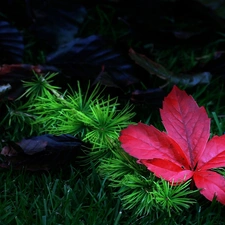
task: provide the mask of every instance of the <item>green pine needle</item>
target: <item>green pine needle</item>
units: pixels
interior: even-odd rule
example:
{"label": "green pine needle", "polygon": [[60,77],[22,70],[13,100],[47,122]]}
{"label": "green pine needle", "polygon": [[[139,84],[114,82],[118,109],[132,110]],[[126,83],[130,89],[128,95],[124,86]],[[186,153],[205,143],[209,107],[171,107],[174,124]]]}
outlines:
{"label": "green pine needle", "polygon": [[193,199],[189,197],[188,196],[194,193],[198,192],[198,190],[190,190],[190,186],[191,180],[188,180],[187,182],[177,185],[173,186],[175,185],[171,184],[163,179],[162,178],[160,182],[154,182],[155,184],[155,189],[153,192],[154,197],[156,202],[162,210],[164,210],[168,212],[169,216],[171,216],[171,212],[180,213],[183,209],[187,209],[191,206],[189,205],[196,203],[196,200]]}
{"label": "green pine needle", "polygon": [[36,118],[33,124],[39,124],[42,128],[43,132],[59,135],[62,134],[70,134],[78,136],[85,142],[89,142],[93,145],[93,149],[106,149],[119,138],[119,132],[130,124],[134,114],[132,111],[132,107],[127,104],[121,109],[119,109],[120,105],[117,98],[109,98],[105,99],[102,95],[103,89],[98,84],[90,94],[90,83],[88,86],[86,92],[81,90],[79,82],[77,84],[77,90],[73,90],[70,86],[70,90],[63,93],[58,92],[58,87],[51,86],[52,78],[57,74],[47,74],[42,77],[35,75],[36,79],[31,82],[24,82],[24,87],[28,90],[20,97],[24,96],[29,97],[28,106],[29,104],[29,113],[33,114]]}
{"label": "green pine needle", "polygon": [[195,193],[199,190],[190,190],[189,186],[191,181],[175,186],[170,184],[166,181],[162,179],[157,178],[141,164],[137,164],[135,159],[126,153],[118,146],[113,150],[113,157],[107,158],[102,159],[99,168],[99,172],[102,177],[107,177],[110,182],[110,186],[116,188],[115,195],[120,196],[123,205],[125,209],[134,211],[137,216],[146,216],[150,214],[154,217],[153,215],[154,213],[156,218],[159,212],[163,213],[167,212],[170,217],[172,213],[179,213],[184,210],[190,207],[190,205],[195,203],[195,200],[188,196]]}
{"label": "green pine needle", "polygon": [[114,142],[118,139],[120,131],[124,128],[131,124],[130,120],[135,114],[131,112],[132,108],[128,105],[127,105],[121,110],[116,109],[119,105],[116,98],[112,99],[108,98],[108,100],[102,100],[100,101],[96,100],[95,104],[90,106],[91,111],[91,115],[89,118],[83,114],[78,114],[79,120],[89,127],[90,131],[84,136],[84,141],[89,141],[94,144],[95,147],[106,148],[110,145],[109,144]]}
{"label": "green pine needle", "polygon": [[34,76],[36,76],[30,81],[23,81],[23,85],[26,89],[26,90],[18,99],[18,100],[25,96],[25,97],[29,97],[29,99],[30,101],[36,99],[37,96],[44,96],[51,92],[55,94],[60,87],[54,86],[50,84],[53,82],[53,78],[59,73],[48,73],[44,75],[39,75],[34,72]]}

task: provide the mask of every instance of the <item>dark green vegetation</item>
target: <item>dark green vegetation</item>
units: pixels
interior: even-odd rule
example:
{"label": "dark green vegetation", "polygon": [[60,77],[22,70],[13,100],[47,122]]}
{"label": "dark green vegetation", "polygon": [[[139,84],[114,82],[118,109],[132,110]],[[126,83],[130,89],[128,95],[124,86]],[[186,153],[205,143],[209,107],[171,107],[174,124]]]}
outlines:
{"label": "dark green vegetation", "polygon": [[[166,182],[155,177],[143,166],[139,164],[122,150],[118,141],[119,131],[132,123],[142,122],[152,124],[162,131],[159,111],[163,97],[170,91],[172,86],[176,84],[193,96],[199,105],[205,107],[211,120],[211,135],[222,135],[225,130],[224,111],[224,64],[225,22],[217,5],[203,5],[204,1],[134,1],[128,6],[126,1],[102,1],[90,3],[81,0],[77,6],[70,1],[5,1],[1,11],[0,30],[1,62],[0,80],[1,90],[0,114],[1,146],[8,144],[13,147],[17,147],[18,155],[14,158],[9,155],[1,158],[1,168],[0,203],[0,224],[92,224],[142,224],[225,224],[224,207],[215,201],[210,202],[200,195],[198,190],[190,190],[189,183],[176,186],[171,186]],[[30,149],[31,155],[27,158],[16,143],[25,138],[47,134],[57,135],[70,134],[82,140],[82,146],[73,160],[67,157],[63,164],[54,165],[54,161],[60,162],[59,156],[51,159],[48,166],[39,161],[35,151],[43,151],[43,158],[49,153],[34,147]],[[10,11],[12,5],[18,8],[16,15]],[[133,56],[127,53],[131,47],[136,52]],[[194,84],[191,82],[193,77],[200,77]],[[224,175],[224,168],[217,170]],[[67,150],[64,145],[63,152]]]}

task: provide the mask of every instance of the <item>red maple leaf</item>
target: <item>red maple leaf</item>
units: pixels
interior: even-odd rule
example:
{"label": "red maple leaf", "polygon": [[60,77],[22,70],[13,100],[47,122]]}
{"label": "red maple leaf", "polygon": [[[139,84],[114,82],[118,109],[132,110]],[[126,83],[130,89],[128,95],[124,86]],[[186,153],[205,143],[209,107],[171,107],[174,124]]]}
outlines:
{"label": "red maple leaf", "polygon": [[211,202],[215,195],[218,201],[225,205],[225,178],[221,175],[211,170],[220,167],[225,167],[225,135],[219,136],[215,136],[209,140],[210,130],[210,120],[207,115],[205,108],[198,106],[194,99],[185,92],[174,86],[171,92],[164,100],[162,109],[160,111],[162,122],[167,132],[161,132],[153,126],[140,123],[136,125],[131,125],[122,131],[119,138],[122,148],[130,155],[138,159],[139,163],[143,164],[158,177],[160,177],[174,184],[184,182],[192,178],[196,186],[205,197]]}

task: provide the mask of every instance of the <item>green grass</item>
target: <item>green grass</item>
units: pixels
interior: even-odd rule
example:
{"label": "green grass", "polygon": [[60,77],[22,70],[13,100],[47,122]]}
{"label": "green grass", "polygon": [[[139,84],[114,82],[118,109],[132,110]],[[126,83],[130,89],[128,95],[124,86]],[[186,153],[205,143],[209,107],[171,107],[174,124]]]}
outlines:
{"label": "green grass", "polygon": [[131,211],[123,209],[119,198],[115,198],[112,194],[112,190],[108,185],[106,179],[101,179],[94,169],[83,173],[79,168],[70,167],[70,169],[53,173],[35,173],[7,170],[9,171],[2,170],[0,174],[1,181],[0,190],[0,225],[18,224],[29,225],[33,224],[44,225],[54,225],[58,224],[67,225],[108,225],[151,224],[184,224],[191,225],[193,224],[200,225],[204,224],[219,225],[225,224],[223,217],[222,209],[221,205],[215,202],[207,204],[207,207],[196,204],[190,210],[185,210],[179,214],[174,214],[171,216],[164,214],[160,214],[156,216],[151,215],[147,216],[137,217]]}
{"label": "green grass", "polygon": [[85,225],[94,224],[119,224],[121,212],[120,200],[113,198],[113,196],[107,193],[110,193],[110,189],[107,185],[106,180],[102,180],[94,171],[90,171],[90,174],[81,174],[78,169],[71,167],[70,170],[62,172],[57,172],[53,174],[43,172],[35,174],[23,171],[24,172],[6,171],[2,170],[0,174],[1,179],[0,192],[0,224],[4,225],[11,224],[21,224],[25,225],[38,224],[49,225],[64,224],[73,225],[81,224]]}

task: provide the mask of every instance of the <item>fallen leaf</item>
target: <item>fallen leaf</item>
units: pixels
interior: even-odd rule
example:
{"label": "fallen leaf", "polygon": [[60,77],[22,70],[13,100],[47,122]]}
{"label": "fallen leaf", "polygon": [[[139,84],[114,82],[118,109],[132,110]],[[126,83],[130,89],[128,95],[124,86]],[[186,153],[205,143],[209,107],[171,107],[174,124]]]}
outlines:
{"label": "fallen leaf", "polygon": [[210,130],[210,120],[207,115],[206,111],[204,107],[199,107],[193,98],[183,91],[174,86],[170,94],[164,100],[162,109],[160,111],[162,122],[167,132],[162,132],[152,126],[141,123],[135,125],[131,125],[122,131],[119,139],[122,144],[122,148],[130,155],[138,159],[138,162],[144,165],[158,177],[160,177],[174,184],[184,182],[192,178],[197,188],[200,189],[200,193],[206,197],[211,202],[216,195],[218,201],[225,205],[225,177],[211,170],[216,168],[225,167],[225,135],[219,136],[215,136],[209,140]]}
{"label": "fallen leaf", "polygon": [[30,29],[35,35],[37,37],[44,42],[50,47],[50,45],[52,49],[56,49],[72,41],[77,34],[79,30],[80,25],[84,22],[87,12],[85,8],[79,4],[71,2],[61,1],[54,0],[56,1],[49,1],[45,4],[41,4],[38,1],[33,9],[33,13],[35,16],[35,22]]}
{"label": "fallen leaf", "polygon": [[0,163],[0,167],[5,168],[21,169],[24,168],[28,170],[34,171],[39,170],[47,170],[55,168],[60,168],[63,166],[68,165],[80,154],[81,146],[81,141],[75,137],[70,135],[62,135],[58,136],[45,134],[47,135],[44,135],[28,138],[21,141],[17,143],[10,142],[7,146],[3,147],[1,154],[5,156],[4,160]]}
{"label": "fallen leaf", "polygon": [[139,89],[134,90],[131,94],[131,101],[135,103],[149,104],[154,105],[160,107],[164,96],[165,96],[165,94],[163,90],[159,88],[148,88],[150,89],[142,90],[137,90]]}
{"label": "fallen leaf", "polygon": [[21,63],[23,58],[24,50],[23,36],[22,35],[15,27],[8,22],[6,21],[0,21],[0,44],[1,54],[0,52],[1,59],[1,63]]}
{"label": "fallen leaf", "polygon": [[[105,84],[106,77],[110,77],[110,81],[109,79],[108,82],[112,86],[117,86],[122,87],[130,85],[139,82],[137,78],[133,76],[133,67],[129,60],[124,57],[119,53],[109,48],[105,45],[104,40],[100,37],[96,35],[92,35],[84,38],[75,38],[75,39],[47,55],[46,59],[47,63],[55,66],[61,70],[65,76],[75,80],[77,79],[86,81],[89,80],[99,80],[103,84]],[[104,65],[104,74],[98,75],[101,70]],[[74,83],[71,80],[70,83]]]}
{"label": "fallen leaf", "polygon": [[151,60],[147,57],[144,55],[136,53],[133,49],[130,49],[129,52],[130,57],[139,65],[146,70],[151,74],[155,75],[162,79],[167,81],[172,84],[176,84],[185,85],[190,87],[194,86],[198,84],[207,84],[209,83],[212,76],[210,72],[205,72],[194,74],[182,74],[176,75],[169,71],[161,65]]}

